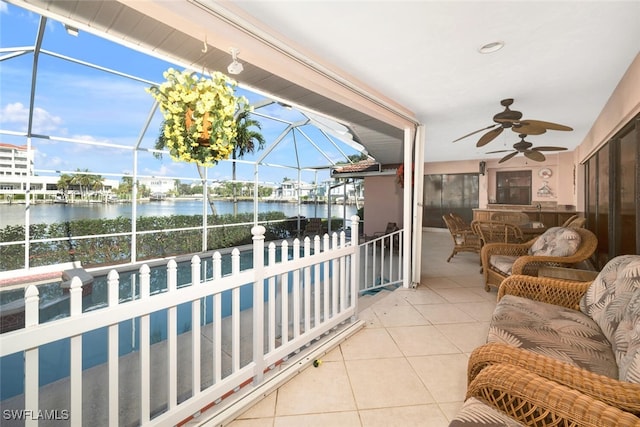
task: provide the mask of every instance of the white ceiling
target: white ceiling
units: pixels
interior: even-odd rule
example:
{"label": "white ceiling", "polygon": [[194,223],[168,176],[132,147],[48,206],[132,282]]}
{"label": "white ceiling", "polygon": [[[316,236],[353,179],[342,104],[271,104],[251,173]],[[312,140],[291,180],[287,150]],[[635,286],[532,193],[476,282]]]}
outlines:
{"label": "white ceiling", "polygon": [[[501,158],[503,154],[486,155],[488,151],[508,149],[519,140],[516,134],[508,130],[482,149],[474,146],[482,132],[453,144],[454,139],[492,124],[493,115],[503,110],[500,99],[515,98],[512,109],[523,112],[523,118],[554,122],[574,127],[572,132],[549,132],[526,138],[535,145],[575,147],[582,141],[640,48],[640,1],[539,1],[535,2],[513,1],[392,1],[366,0],[348,1],[314,0],[216,2],[212,0],[154,0],[142,2],[134,0],[8,0],[55,19],[76,24],[81,30],[94,32],[180,64],[224,70],[230,59],[227,46],[237,40],[207,40],[211,47],[206,54],[202,53],[202,29],[215,30],[214,19],[196,3],[243,11],[264,24],[282,41],[288,40],[371,87],[415,114],[426,130],[425,161]],[[402,132],[352,106],[337,101],[320,92],[312,93],[304,87],[250,63],[252,51],[237,41],[245,71],[237,77],[240,82],[345,121],[356,131],[356,137],[381,164],[402,162]],[[506,46],[496,53],[485,55],[477,53],[479,46],[499,40]]]}
{"label": "white ceiling", "polygon": [[[499,101],[505,98],[515,98],[512,109],[521,111],[525,118],[555,122],[573,127],[573,132],[549,131],[543,135],[526,137],[535,145],[558,145],[573,149],[581,142],[640,48],[640,1],[561,2],[481,1],[241,1],[236,4],[283,35],[338,66],[414,112],[426,129],[425,159],[429,161],[499,157],[503,154],[487,156],[485,152],[509,148],[520,139],[508,130],[483,148],[476,148],[475,143],[483,133],[452,143],[457,138],[492,124],[492,116],[502,110]],[[493,41],[504,41],[505,47],[494,54],[479,54],[477,48]]]}

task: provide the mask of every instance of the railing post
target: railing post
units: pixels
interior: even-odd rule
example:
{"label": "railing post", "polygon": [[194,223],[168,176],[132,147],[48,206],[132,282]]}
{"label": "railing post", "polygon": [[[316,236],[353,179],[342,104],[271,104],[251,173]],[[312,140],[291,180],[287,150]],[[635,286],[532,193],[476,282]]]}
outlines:
{"label": "railing post", "polygon": [[[201,385],[201,299],[197,299],[192,302],[191,336],[192,344],[192,396],[200,393]],[[201,286],[201,281],[200,273],[201,271],[201,259],[196,255],[194,255],[191,260],[191,286]]]}
{"label": "railing post", "polygon": [[[70,343],[70,406],[71,426],[82,426],[82,394],[82,335],[71,336]],[[82,283],[81,279],[77,277],[73,277],[70,284],[70,317],[79,316],[82,314]]]}
{"label": "railing post", "polygon": [[[177,404],[177,306],[170,306],[167,311],[167,397],[168,401],[167,404],[169,411],[175,408]],[[167,292],[170,294],[177,292],[177,262],[172,258],[167,264]]]}
{"label": "railing post", "polygon": [[[108,403],[109,425],[114,427],[119,425],[119,330],[119,324],[116,323],[108,327]],[[116,308],[119,302],[119,273],[115,270],[111,270],[108,274],[107,278],[108,294],[108,304],[110,308]]]}
{"label": "railing post", "polygon": [[360,261],[359,234],[359,217],[355,215],[351,217],[351,246],[353,250],[351,265],[351,297],[354,310],[354,314],[351,320],[355,321],[357,316],[358,310],[359,283]]}
{"label": "railing post", "polygon": [[[35,347],[24,352],[24,377],[25,409],[30,410],[37,414],[39,407],[39,348]],[[25,292],[25,329],[39,324],[39,293],[36,286],[30,285]],[[38,421],[36,417],[29,417],[25,419],[25,426],[38,426]]]}
{"label": "railing post", "polygon": [[[253,235],[253,266],[255,277],[253,288],[253,360],[255,365],[254,378],[254,385],[262,383],[264,375],[264,275],[264,234],[266,230],[264,226],[259,225],[252,227],[251,232]],[[274,297],[269,294],[269,298]]]}

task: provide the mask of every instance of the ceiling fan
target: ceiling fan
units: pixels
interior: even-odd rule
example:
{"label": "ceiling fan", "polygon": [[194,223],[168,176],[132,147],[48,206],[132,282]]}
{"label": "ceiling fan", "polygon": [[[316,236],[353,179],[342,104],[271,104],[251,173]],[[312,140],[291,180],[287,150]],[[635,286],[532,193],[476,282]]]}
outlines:
{"label": "ceiling fan", "polygon": [[490,129],[478,141],[476,147],[482,147],[490,142],[503,132],[504,129],[510,128],[515,132],[528,135],[537,135],[545,133],[548,130],[573,131],[571,127],[555,123],[537,120],[522,120],[522,113],[509,108],[512,104],[514,100],[509,98],[501,101],[501,105],[505,107],[505,110],[493,116],[494,124],[470,133],[459,138],[452,142],[456,142],[479,132]]}
{"label": "ceiling fan", "polygon": [[501,150],[489,152],[487,154],[506,152],[511,152],[498,161],[502,163],[512,158],[518,154],[523,153],[528,158],[534,161],[542,162],[546,159],[542,151],[560,151],[567,150],[567,147],[549,146],[541,146],[532,148],[533,144],[525,140],[526,134],[521,134],[518,136],[522,139],[513,145],[514,151],[510,150]]}

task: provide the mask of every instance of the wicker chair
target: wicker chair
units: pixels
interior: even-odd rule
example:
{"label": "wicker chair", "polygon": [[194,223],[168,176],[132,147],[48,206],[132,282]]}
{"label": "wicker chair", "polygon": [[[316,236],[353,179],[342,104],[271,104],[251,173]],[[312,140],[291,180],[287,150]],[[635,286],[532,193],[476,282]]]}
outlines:
{"label": "wicker chair", "polygon": [[594,253],[597,247],[597,238],[590,230],[583,228],[571,228],[580,234],[581,239],[580,244],[573,255],[564,257],[550,256],[530,255],[529,250],[536,240],[543,236],[540,236],[527,242],[518,244],[504,243],[489,243],[483,246],[481,252],[481,258],[483,273],[485,281],[485,290],[489,291],[491,286],[499,287],[502,282],[508,275],[492,266],[491,257],[495,255],[517,257],[511,267],[511,275],[521,274],[531,276],[537,276],[539,268],[544,265],[551,266],[571,267],[576,264],[586,260]]}
{"label": "wicker chair", "polygon": [[[592,400],[605,405],[608,412],[615,413],[620,410],[620,424],[593,421],[589,424],[578,423],[574,425],[629,425],[640,426],[640,384],[600,374],[569,363],[560,357],[555,357],[553,352],[536,352],[502,342],[491,342],[475,349],[469,359],[467,376],[469,384],[473,383],[488,367],[506,364],[543,378],[547,382],[549,387],[566,387],[577,393],[590,405],[594,404]],[[499,301],[507,294],[578,311],[580,310],[580,302],[594,282],[579,282],[560,279],[514,275],[505,280],[500,287],[498,294]],[[602,272],[610,280],[616,280],[616,276],[608,272]],[[612,305],[611,311],[617,310],[618,305]],[[596,415],[601,410],[594,407]],[[621,273],[620,277],[629,277]]]}
{"label": "wicker chair", "polygon": [[[497,363],[486,367],[479,372],[468,385],[467,398],[473,397],[526,426],[587,426],[592,427],[609,426],[628,427],[640,425],[640,418],[630,413],[590,395],[548,379],[531,369],[509,363]],[[470,422],[451,422],[451,426],[478,425],[473,423],[473,415],[465,414],[462,419]]]}
{"label": "wicker chair", "polygon": [[506,211],[504,212],[495,212],[491,214],[490,220],[504,222],[519,225],[530,223],[531,221],[530,217],[524,212],[518,212]]}
{"label": "wicker chair", "polygon": [[480,240],[478,236],[470,230],[472,229],[458,228],[454,219],[448,215],[443,215],[443,219],[451,235],[454,246],[451,254],[446,261],[449,262],[454,256],[460,252],[465,252],[480,253]]}
{"label": "wicker chair", "polygon": [[459,214],[453,213],[448,214],[453,221],[455,225],[457,230],[461,231],[463,230],[468,231],[472,231],[470,223],[467,223]]}
{"label": "wicker chair", "polygon": [[523,232],[516,224],[499,221],[491,221],[475,220],[471,222],[471,227],[475,234],[480,237],[482,246],[489,243],[521,243],[523,240]]}

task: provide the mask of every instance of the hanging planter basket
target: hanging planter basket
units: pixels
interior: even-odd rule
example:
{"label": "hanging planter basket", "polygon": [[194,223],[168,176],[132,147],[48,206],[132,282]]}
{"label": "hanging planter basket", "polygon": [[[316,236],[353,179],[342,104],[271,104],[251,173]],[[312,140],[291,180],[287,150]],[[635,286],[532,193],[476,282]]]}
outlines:
{"label": "hanging planter basket", "polygon": [[222,160],[229,158],[234,149],[237,132],[235,116],[243,111],[251,111],[247,98],[235,95],[236,82],[222,73],[214,72],[210,78],[199,77],[194,73],[186,71],[180,72],[171,68],[164,72],[165,82],[158,86],[153,86],[147,90],[158,102],[164,118],[156,147],[166,148],[173,159],[177,161],[192,162],[202,166],[211,166]]}

